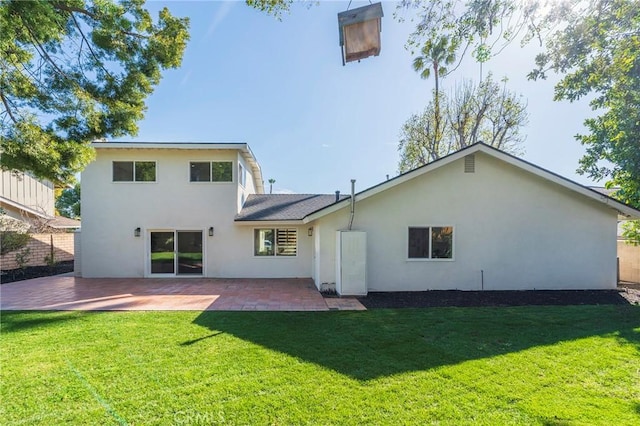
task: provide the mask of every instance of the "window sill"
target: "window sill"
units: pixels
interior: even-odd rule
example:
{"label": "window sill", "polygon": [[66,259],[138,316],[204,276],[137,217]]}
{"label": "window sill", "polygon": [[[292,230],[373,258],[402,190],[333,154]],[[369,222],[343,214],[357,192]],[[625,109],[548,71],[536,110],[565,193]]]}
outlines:
{"label": "window sill", "polygon": [[256,259],[293,259],[298,257],[297,255],[293,256],[258,256],[254,255],[253,258]]}
{"label": "window sill", "polygon": [[159,182],[155,181],[113,181],[110,183],[119,184],[155,184]]}
{"label": "window sill", "polygon": [[454,262],[456,258],[408,258],[404,260],[407,262]]}

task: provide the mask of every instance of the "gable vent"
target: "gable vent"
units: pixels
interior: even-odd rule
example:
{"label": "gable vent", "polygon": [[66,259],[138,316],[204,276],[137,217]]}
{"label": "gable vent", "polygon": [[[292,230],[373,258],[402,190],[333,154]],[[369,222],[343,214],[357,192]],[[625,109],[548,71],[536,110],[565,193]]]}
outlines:
{"label": "gable vent", "polygon": [[464,157],[464,172],[467,173],[475,173],[475,155],[471,154]]}

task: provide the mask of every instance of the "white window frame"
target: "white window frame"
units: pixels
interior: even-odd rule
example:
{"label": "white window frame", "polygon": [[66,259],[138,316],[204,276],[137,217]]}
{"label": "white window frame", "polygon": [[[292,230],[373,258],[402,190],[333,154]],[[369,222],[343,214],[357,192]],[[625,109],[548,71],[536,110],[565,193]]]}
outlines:
{"label": "white window frame", "polygon": [[[136,184],[154,184],[158,182],[158,160],[112,160],[111,165],[112,183],[119,184],[129,184],[133,183]],[[124,163],[133,162],[133,180],[129,181],[118,181],[114,180],[114,164],[115,162]],[[155,163],[155,179],[152,181],[139,181],[135,180],[136,174],[136,163]]]}
{"label": "white window frame", "polygon": [[[208,184],[212,183],[211,180],[211,174],[212,170],[211,161],[207,160],[189,160],[188,163],[187,177],[187,181],[191,184]],[[209,180],[207,181],[195,181],[191,180],[191,164],[193,163],[207,163],[209,168]]]}
{"label": "white window frame", "polygon": [[[439,224],[433,224],[431,225],[409,225],[405,230],[405,235],[406,241],[405,245],[406,253],[406,261],[411,262],[440,262],[438,261],[450,262],[455,261],[456,251],[456,246],[455,242],[456,236],[456,226],[452,224],[441,225]],[[451,244],[452,254],[452,258],[432,258],[432,228],[442,228],[444,227],[448,227],[452,228],[452,239]],[[422,258],[413,258],[409,257],[409,228],[428,228],[429,230],[428,234],[429,238],[429,246],[428,257]]]}
{"label": "white window frame", "polygon": [[[187,170],[187,179],[190,184],[229,184],[234,182],[233,177],[233,160],[189,160]],[[191,181],[191,163],[209,163],[209,172],[210,176],[208,181]],[[213,163],[231,163],[231,180],[227,181],[213,181]]]}
{"label": "white window frame", "polygon": [[[254,227],[251,236],[251,247],[252,253],[254,258],[261,259],[272,259],[276,258],[280,259],[293,258],[297,258],[299,251],[299,232],[298,228],[294,227],[271,227],[266,226],[262,227]],[[257,230],[272,230],[274,233],[274,240],[272,243],[274,246],[272,255],[256,255],[255,246],[255,234]],[[277,236],[278,230],[292,230],[295,232],[296,240],[295,251],[295,255],[279,255],[277,249]]]}
{"label": "white window frame", "polygon": [[238,184],[244,188],[246,185],[246,169],[244,165],[239,161],[238,162]]}

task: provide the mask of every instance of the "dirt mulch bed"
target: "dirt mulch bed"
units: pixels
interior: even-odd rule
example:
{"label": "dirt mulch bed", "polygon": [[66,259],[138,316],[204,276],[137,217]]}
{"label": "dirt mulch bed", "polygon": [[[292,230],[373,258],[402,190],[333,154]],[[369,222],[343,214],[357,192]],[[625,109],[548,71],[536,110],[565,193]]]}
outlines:
{"label": "dirt mulch bed", "polygon": [[0,277],[0,283],[3,284],[19,281],[30,279],[62,274],[72,272],[74,271],[74,261],[64,261],[56,263],[53,267],[49,266],[32,266],[24,268],[24,270],[18,269],[3,271]]}
{"label": "dirt mulch bed", "polygon": [[436,291],[414,292],[371,292],[365,297],[357,298],[367,309],[384,308],[456,307],[511,306],[546,305],[620,305],[633,304],[640,305],[640,288],[634,288],[622,286],[615,290],[579,290],[503,291]]}

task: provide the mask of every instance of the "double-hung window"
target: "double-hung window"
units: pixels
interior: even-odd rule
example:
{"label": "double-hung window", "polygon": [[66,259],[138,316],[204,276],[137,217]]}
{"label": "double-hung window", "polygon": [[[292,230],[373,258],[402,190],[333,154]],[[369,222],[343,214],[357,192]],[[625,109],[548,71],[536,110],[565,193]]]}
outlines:
{"label": "double-hung window", "polygon": [[453,226],[432,226],[428,227],[408,227],[408,259],[453,259]]}
{"label": "double-hung window", "polygon": [[216,161],[212,162],[189,162],[190,176],[190,182],[232,182],[233,180],[232,171],[233,163],[229,161]]}
{"label": "double-hung window", "polygon": [[113,175],[113,182],[156,182],[156,161],[113,161],[113,165],[112,169]]}
{"label": "double-hung window", "polygon": [[297,229],[269,228],[267,229],[254,229],[254,256],[297,256]]}

